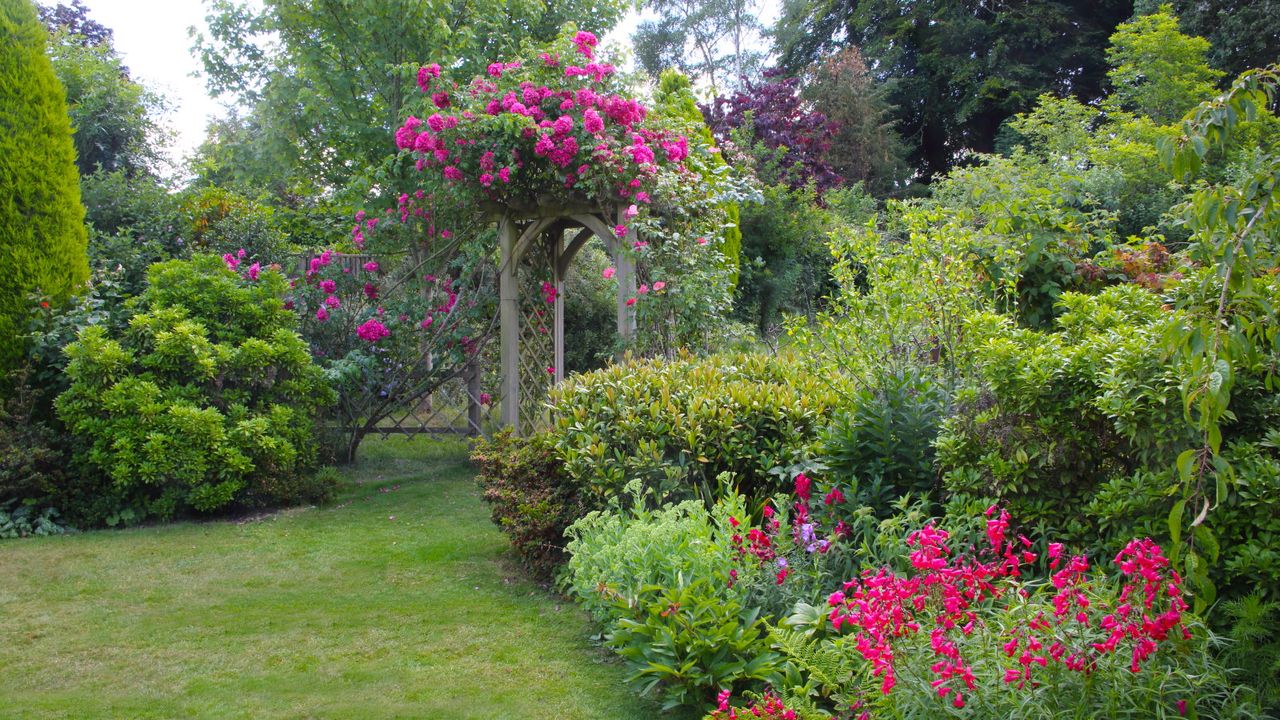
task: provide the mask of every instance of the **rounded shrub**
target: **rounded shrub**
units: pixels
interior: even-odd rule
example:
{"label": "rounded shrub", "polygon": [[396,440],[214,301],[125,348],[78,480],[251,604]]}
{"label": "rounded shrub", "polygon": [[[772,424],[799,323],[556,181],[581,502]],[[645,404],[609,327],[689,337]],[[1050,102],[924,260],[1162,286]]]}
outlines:
{"label": "rounded shrub", "polygon": [[87,238],[71,129],[64,92],[45,53],[46,35],[29,0],[0,0],[0,123],[0,278],[0,339],[0,376],[21,359],[22,346],[10,340],[19,336],[29,310],[25,306],[27,295],[36,289],[57,300],[64,300],[88,277]]}
{"label": "rounded shrub", "polygon": [[719,474],[729,471],[743,493],[755,499],[782,489],[782,476],[769,472],[811,456],[820,431],[839,400],[825,379],[812,375],[802,363],[790,357],[743,353],[627,362],[569,379],[552,394],[555,447],[571,477],[595,498],[615,497],[631,479],[639,479],[663,496],[712,498]]}
{"label": "rounded shrub", "polygon": [[564,559],[565,529],[590,510],[577,486],[565,474],[563,464],[556,455],[550,436],[544,433],[518,437],[505,430],[490,438],[477,440],[470,458],[478,467],[477,481],[481,486],[485,501],[490,505],[493,521],[510,539],[513,549],[536,574],[549,577]]}
{"label": "rounded shrub", "polygon": [[84,486],[68,497],[68,509],[89,523],[127,521],[153,516],[164,518],[188,511],[209,512],[233,506],[250,507],[316,499],[312,480],[317,454],[314,417],[321,407],[333,401],[333,393],[296,329],[296,321],[281,300],[288,283],[278,272],[253,269],[240,276],[215,256],[198,256],[189,261],[171,261],[151,266],[148,286],[126,331],[114,337],[101,326],[87,326],[67,348],[69,387],[54,404],[73,437],[77,471]]}

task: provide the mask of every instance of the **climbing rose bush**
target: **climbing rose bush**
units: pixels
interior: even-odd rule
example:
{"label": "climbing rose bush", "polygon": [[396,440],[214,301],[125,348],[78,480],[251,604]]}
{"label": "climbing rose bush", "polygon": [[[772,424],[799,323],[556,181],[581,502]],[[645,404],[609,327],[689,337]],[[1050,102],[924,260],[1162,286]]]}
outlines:
{"label": "climbing rose bush", "polygon": [[[465,371],[483,347],[492,330],[496,296],[491,265],[460,253],[444,264],[402,258],[393,263],[374,260],[357,261],[327,249],[306,260],[304,274],[292,280],[285,306],[296,313],[315,357],[340,395],[332,411],[341,436],[340,457],[352,459],[360,442],[387,413],[414,402]],[[380,232],[403,230],[399,225],[413,225],[420,233],[431,215],[410,198],[404,198],[382,221],[359,214],[357,230],[372,243]],[[432,227],[430,231],[438,237],[450,231]]]}
{"label": "climbing rose bush", "polygon": [[565,201],[612,202],[625,201],[631,206],[614,231],[625,240],[629,222],[653,203],[659,173],[690,174],[710,149],[701,148],[701,158],[691,156],[690,139],[678,128],[647,121],[649,110],[640,102],[627,96],[613,65],[595,60],[596,36],[580,31],[561,38],[558,44],[538,54],[537,59],[491,63],[487,74],[463,84],[445,78],[438,64],[421,67],[417,83],[430,98],[433,112],[424,118],[410,115],[396,133],[396,146],[417,155],[417,168],[493,202],[527,207],[546,195]]}
{"label": "climbing rose bush", "polygon": [[720,248],[727,219],[723,204],[749,195],[748,181],[734,177],[719,159],[709,133],[697,134],[702,125],[684,117],[663,114],[632,97],[613,66],[596,56],[597,38],[589,32],[568,31],[550,46],[521,58],[489,64],[486,74],[470,79],[453,79],[437,64],[424,65],[416,75],[424,100],[396,131],[396,145],[413,159],[423,187],[468,208],[528,210],[549,205],[584,206],[602,210],[623,251],[638,261],[637,289],[626,301],[636,309],[641,329],[640,352],[666,352],[682,345],[707,344],[705,335],[729,309],[731,281]]}

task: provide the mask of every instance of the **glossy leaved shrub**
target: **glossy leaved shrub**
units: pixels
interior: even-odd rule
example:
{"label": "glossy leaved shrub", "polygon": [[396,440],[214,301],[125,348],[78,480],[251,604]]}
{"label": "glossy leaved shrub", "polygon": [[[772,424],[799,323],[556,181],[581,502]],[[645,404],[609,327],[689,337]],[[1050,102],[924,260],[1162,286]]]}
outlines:
{"label": "glossy leaved shrub", "polygon": [[722,354],[699,358],[685,356],[628,362],[570,378],[552,395],[554,443],[568,473],[589,494],[602,498],[615,496],[630,480],[639,479],[666,498],[711,497],[715,494],[715,478],[728,471],[741,491],[749,497],[761,497],[778,490],[780,480],[769,472],[809,457],[830,412],[838,405],[838,398],[824,379],[812,375],[802,363],[788,357],[757,354]]}

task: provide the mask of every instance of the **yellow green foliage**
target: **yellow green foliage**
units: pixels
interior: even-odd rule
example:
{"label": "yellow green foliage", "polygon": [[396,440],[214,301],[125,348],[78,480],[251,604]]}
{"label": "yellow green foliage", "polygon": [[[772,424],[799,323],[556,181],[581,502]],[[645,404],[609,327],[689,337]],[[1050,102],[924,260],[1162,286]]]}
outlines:
{"label": "yellow green foliage", "polygon": [[87,239],[70,123],[64,93],[45,54],[46,35],[29,0],[0,0],[0,278],[0,374],[14,365],[21,356],[22,346],[13,340],[25,330],[27,294],[39,290],[55,300],[64,300],[88,278]]}

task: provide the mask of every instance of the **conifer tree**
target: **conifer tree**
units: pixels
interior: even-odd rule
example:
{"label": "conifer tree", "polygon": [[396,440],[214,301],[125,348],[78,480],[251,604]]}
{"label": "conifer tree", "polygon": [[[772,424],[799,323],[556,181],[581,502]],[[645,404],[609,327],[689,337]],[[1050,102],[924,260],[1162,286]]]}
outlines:
{"label": "conifer tree", "polygon": [[0,0],[0,377],[21,359],[23,349],[17,338],[25,331],[28,293],[39,290],[56,302],[65,300],[88,276],[87,237],[70,123],[64,93],[45,51],[46,33],[30,0]]}

